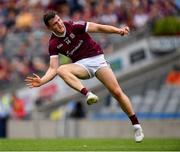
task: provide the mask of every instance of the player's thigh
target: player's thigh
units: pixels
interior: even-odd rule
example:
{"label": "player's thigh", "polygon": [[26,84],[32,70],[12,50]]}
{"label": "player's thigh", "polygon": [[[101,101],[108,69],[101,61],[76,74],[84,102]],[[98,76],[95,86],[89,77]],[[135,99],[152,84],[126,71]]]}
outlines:
{"label": "player's thigh", "polygon": [[59,67],[62,68],[66,71],[70,72],[71,73],[80,79],[88,79],[90,77],[89,74],[86,69],[79,65],[75,64],[71,63],[73,64],[66,64]]}
{"label": "player's thigh", "polygon": [[121,89],[115,76],[112,70],[110,69],[112,68],[107,67],[103,67],[101,68],[96,72],[96,76],[107,88],[108,89],[112,92],[114,91],[112,90],[116,90],[114,89],[121,91]]}

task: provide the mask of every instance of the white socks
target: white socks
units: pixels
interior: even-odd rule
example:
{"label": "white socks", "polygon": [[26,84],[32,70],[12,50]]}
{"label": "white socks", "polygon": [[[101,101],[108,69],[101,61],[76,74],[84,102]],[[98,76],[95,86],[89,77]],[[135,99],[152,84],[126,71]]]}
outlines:
{"label": "white socks", "polygon": [[133,127],[135,130],[141,128],[142,129],[140,124],[136,124],[134,125],[133,126]]}

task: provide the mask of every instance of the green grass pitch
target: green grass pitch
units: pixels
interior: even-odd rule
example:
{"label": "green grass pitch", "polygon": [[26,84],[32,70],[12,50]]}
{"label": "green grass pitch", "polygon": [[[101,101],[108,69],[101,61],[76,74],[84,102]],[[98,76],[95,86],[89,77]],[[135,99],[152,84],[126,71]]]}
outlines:
{"label": "green grass pitch", "polygon": [[116,139],[112,138],[104,139],[82,139],[76,138],[78,139],[63,139],[59,138],[61,139],[1,139],[0,142],[0,151],[180,151],[180,139],[146,139],[141,143],[136,143],[131,139]]}

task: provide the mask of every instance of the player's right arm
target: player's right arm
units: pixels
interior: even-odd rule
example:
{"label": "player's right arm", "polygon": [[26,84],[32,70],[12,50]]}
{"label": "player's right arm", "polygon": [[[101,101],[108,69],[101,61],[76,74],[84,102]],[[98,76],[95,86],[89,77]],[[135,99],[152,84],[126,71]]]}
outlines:
{"label": "player's right arm", "polygon": [[59,65],[59,60],[57,55],[55,56],[51,56],[50,59],[50,65],[44,76],[41,78],[36,74],[32,74],[34,75],[29,77],[29,75],[25,80],[27,86],[31,88],[36,87],[40,87],[42,85],[47,83],[54,78],[57,74],[57,69]]}
{"label": "player's right arm", "polygon": [[104,25],[91,22],[86,23],[88,24],[87,27],[88,25],[87,30],[87,32],[92,33],[105,33],[109,34],[107,33],[112,34],[120,34],[121,36],[128,35],[130,30],[128,26],[122,27],[123,28],[118,28],[114,26],[108,25]]}

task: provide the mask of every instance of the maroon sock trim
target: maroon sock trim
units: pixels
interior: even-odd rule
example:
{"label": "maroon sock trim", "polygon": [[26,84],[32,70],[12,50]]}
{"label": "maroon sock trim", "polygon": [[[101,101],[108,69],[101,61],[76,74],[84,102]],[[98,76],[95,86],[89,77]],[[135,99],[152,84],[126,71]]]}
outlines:
{"label": "maroon sock trim", "polygon": [[130,121],[131,119],[132,125],[139,124],[139,122],[135,114],[129,117]]}
{"label": "maroon sock trim", "polygon": [[80,92],[84,95],[86,96],[89,91],[85,88],[82,88]]}

